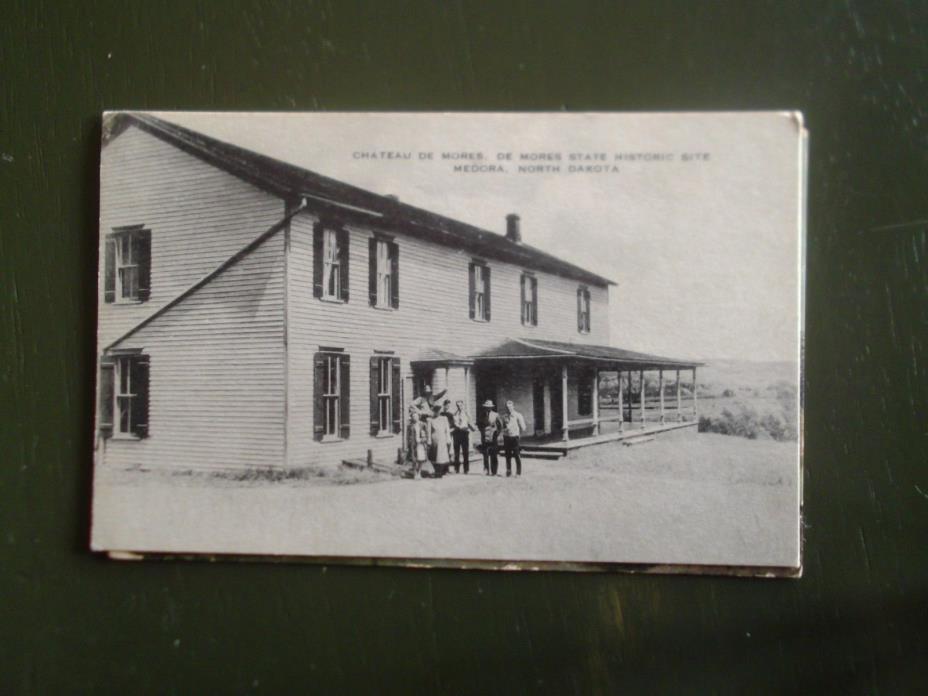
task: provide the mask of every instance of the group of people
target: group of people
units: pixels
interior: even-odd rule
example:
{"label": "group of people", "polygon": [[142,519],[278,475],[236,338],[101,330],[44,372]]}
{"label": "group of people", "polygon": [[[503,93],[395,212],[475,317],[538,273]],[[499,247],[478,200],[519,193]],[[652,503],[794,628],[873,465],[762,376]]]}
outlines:
{"label": "group of people", "polygon": [[[426,386],[424,395],[416,398],[410,406],[407,433],[407,458],[412,464],[413,477],[417,479],[425,475],[439,479],[450,472],[469,474],[470,433],[479,433],[484,475],[498,476],[498,457],[501,437],[506,464],[506,476],[512,476],[512,462],[515,461],[515,476],[521,476],[522,470],[519,438],[526,429],[524,417],[516,410],[512,401],[507,401],[505,411],[502,415],[498,413],[492,400],[486,400],[481,406],[481,416],[475,424],[468,414],[465,403],[459,400],[452,407],[450,399],[443,399],[444,391],[434,394]],[[422,468],[428,464],[431,470]]]}

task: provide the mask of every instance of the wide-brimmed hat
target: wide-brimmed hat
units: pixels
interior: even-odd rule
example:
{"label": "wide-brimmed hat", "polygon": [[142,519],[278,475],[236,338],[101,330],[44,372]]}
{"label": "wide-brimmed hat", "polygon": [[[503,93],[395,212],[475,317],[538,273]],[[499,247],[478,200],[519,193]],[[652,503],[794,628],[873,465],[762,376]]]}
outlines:
{"label": "wide-brimmed hat", "polygon": [[494,404],[492,400],[488,399],[482,404],[483,407],[494,408]]}

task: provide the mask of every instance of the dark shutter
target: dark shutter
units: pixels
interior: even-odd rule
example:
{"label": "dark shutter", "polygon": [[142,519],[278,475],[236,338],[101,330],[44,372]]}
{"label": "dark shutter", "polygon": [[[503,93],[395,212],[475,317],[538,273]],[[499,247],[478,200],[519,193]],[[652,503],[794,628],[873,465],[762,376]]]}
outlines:
{"label": "dark shutter", "polygon": [[585,320],[584,330],[587,332],[591,332],[591,316],[592,312],[590,291],[588,289],[584,289],[584,298]]}
{"label": "dark shutter", "polygon": [[537,278],[531,278],[531,299],[533,311],[532,324],[538,326],[538,302],[537,287],[538,285]]}
{"label": "dark shutter", "polygon": [[469,315],[471,319],[475,319],[475,281],[476,265],[472,262],[469,266]]}
{"label": "dark shutter", "polygon": [[132,413],[133,419],[132,430],[135,435],[141,438],[149,437],[149,393],[150,373],[148,356],[139,356],[130,361],[131,376],[130,380],[132,389],[135,394],[133,401]]}
{"label": "dark shutter", "polygon": [[350,356],[346,355],[340,355],[340,437],[343,439],[348,439],[350,435]]}
{"label": "dark shutter", "polygon": [[399,252],[397,243],[392,241],[388,244],[392,279],[390,304],[394,308],[399,308],[399,265],[398,260]]}
{"label": "dark shutter", "polygon": [[402,427],[402,389],[403,385],[401,376],[400,361],[398,357],[391,358],[391,369],[392,405],[391,405],[393,420],[392,424],[394,433],[401,433]]}
{"label": "dark shutter", "polygon": [[490,322],[491,316],[491,270],[489,266],[483,267],[485,291],[485,320]]}
{"label": "dark shutter", "polygon": [[379,386],[379,359],[376,355],[370,358],[370,435],[377,435],[379,432],[379,406],[378,402]]}
{"label": "dark shutter", "polygon": [[338,256],[341,269],[340,276],[340,299],[347,303],[349,299],[349,236],[347,230],[343,229],[337,229],[337,234]]}
{"label": "dark shutter", "polygon": [[369,302],[370,306],[377,306],[377,300],[377,239],[373,237],[369,239]]}
{"label": "dark shutter", "polygon": [[578,331],[582,333],[583,331],[582,304],[582,288],[578,288],[577,293],[577,319]]}
{"label": "dark shutter", "polygon": [[315,353],[314,358],[313,383],[313,435],[315,440],[320,441],[323,439],[325,427],[324,426],[325,421],[323,397],[323,388],[325,377],[326,361],[326,357],[324,353]]}
{"label": "dark shutter", "polygon": [[526,301],[527,295],[526,290],[527,276],[523,273],[520,277],[520,309],[521,321],[523,325],[528,324],[528,318],[526,308]]}
{"label": "dark shutter", "polygon": [[106,359],[102,359],[100,366],[99,403],[99,425],[101,437],[108,438],[113,434],[115,368],[113,363]]}
{"label": "dark shutter", "polygon": [[141,230],[133,233],[132,242],[134,246],[135,257],[138,268],[138,301],[143,302],[148,301],[150,296],[151,278],[151,230]]}
{"label": "dark shutter", "polygon": [[105,240],[104,261],[104,301],[112,304],[115,300],[116,277],[115,267],[116,243],[114,238],[109,237]]}
{"label": "dark shutter", "polygon": [[323,245],[324,229],[321,224],[315,224],[313,231],[313,296],[320,299],[323,295],[323,286],[322,282],[323,274]]}

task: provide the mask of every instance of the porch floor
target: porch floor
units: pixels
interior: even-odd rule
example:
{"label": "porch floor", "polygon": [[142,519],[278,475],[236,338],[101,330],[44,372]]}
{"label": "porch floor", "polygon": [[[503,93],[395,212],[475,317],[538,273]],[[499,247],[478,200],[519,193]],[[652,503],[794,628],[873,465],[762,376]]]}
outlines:
{"label": "porch floor", "polygon": [[[565,442],[557,435],[551,435],[524,437],[522,441],[522,448],[532,451],[559,453],[565,455],[575,450],[590,446],[638,438],[681,429],[697,427],[697,422],[692,420],[683,422],[645,423],[645,427],[641,427],[641,423],[625,423],[623,429],[619,432],[617,423],[609,422],[601,424],[601,434],[575,437]],[[607,426],[612,432],[602,432]]]}

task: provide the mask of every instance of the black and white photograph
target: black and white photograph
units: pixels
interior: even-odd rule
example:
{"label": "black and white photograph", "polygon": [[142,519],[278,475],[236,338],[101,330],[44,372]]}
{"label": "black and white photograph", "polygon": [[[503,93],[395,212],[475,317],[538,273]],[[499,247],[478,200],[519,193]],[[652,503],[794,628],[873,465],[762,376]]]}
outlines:
{"label": "black and white photograph", "polygon": [[801,573],[801,375],[807,134],[800,113],[251,113],[105,112],[100,177],[96,416],[91,547],[120,559],[162,554],[291,557],[349,562],[510,569],[627,570],[797,576]]}

